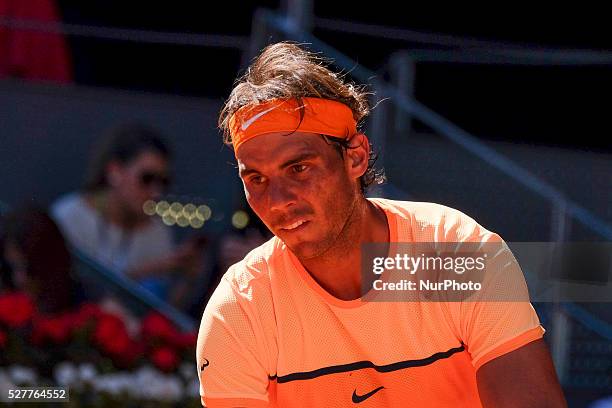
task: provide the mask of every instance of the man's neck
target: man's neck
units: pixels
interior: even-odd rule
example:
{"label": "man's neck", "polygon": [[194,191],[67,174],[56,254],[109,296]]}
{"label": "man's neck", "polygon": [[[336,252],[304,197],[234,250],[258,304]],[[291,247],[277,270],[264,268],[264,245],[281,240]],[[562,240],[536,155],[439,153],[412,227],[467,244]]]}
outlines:
{"label": "man's neck", "polygon": [[363,243],[374,242],[389,242],[389,228],[385,212],[367,199],[360,199],[348,221],[345,231],[332,248],[326,252],[324,256],[301,261],[308,273],[330,294],[342,300],[352,300],[363,296],[362,286],[367,287],[370,282],[365,282],[367,285],[362,285],[361,262],[361,247]]}

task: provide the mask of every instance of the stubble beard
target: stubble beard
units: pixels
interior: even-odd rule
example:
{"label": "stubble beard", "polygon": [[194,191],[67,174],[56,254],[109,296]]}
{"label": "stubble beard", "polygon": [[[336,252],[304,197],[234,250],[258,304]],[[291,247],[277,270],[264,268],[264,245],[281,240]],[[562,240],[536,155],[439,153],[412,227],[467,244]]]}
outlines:
{"label": "stubble beard", "polygon": [[292,251],[300,261],[310,261],[318,258],[342,256],[345,249],[354,245],[356,241],[354,236],[356,232],[353,227],[356,222],[356,212],[359,196],[354,195],[352,201],[346,211],[336,213],[331,215],[331,218],[342,220],[337,227],[328,232],[324,238],[316,242],[306,242],[290,247]]}

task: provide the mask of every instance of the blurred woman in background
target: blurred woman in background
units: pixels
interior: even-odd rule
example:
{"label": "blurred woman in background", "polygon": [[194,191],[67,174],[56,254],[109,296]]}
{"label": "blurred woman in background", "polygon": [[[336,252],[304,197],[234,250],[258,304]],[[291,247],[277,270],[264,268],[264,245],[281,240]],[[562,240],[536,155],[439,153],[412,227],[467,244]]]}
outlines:
{"label": "blurred woman in background", "polygon": [[96,146],[83,191],[71,193],[60,198],[51,208],[52,215],[73,247],[114,272],[128,276],[162,299],[180,307],[202,268],[202,240],[188,240],[178,247],[174,246],[170,229],[158,219],[146,215],[142,209],[146,200],[158,200],[170,185],[170,171],[171,151],[156,130],[137,124],[127,124],[114,129]]}

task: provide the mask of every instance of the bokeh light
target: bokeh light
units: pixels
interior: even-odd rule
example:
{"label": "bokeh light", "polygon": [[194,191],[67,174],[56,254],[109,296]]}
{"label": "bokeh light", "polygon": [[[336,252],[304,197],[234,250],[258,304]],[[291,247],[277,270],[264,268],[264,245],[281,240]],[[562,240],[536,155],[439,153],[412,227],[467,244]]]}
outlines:
{"label": "bokeh light", "polygon": [[187,227],[190,223],[188,218],[183,215],[180,215],[176,220],[177,225],[178,225],[181,227]]}
{"label": "bokeh light", "polygon": [[235,212],[232,217],[232,224],[235,228],[239,229],[243,229],[247,226],[249,222],[249,218],[248,214],[244,211],[240,210]]}
{"label": "bokeh light", "polygon": [[169,213],[168,213],[162,217],[162,219],[163,223],[169,226],[173,226],[176,222],[176,218]]}
{"label": "bokeh light", "polygon": [[151,216],[155,215],[156,213],[156,205],[155,201],[151,200],[147,200],[143,205],[143,211],[146,215]]}
{"label": "bokeh light", "polygon": [[169,212],[172,216],[176,218],[179,217],[179,216],[183,209],[183,205],[181,203],[177,202],[173,202],[170,206],[169,208]]}
{"label": "bokeh light", "polygon": [[188,203],[183,207],[182,214],[188,219],[190,219],[194,217],[196,212],[196,208],[194,204],[190,203]]}
{"label": "bokeh light", "polygon": [[156,213],[161,217],[165,216],[169,209],[169,204],[167,201],[163,200],[161,201],[159,201],[156,205]]}
{"label": "bokeh light", "polygon": [[197,207],[196,212],[196,217],[203,221],[206,221],[210,219],[212,215],[212,211],[209,206],[205,205],[201,205]]}
{"label": "bokeh light", "polygon": [[204,223],[204,221],[196,217],[194,217],[189,220],[189,223],[192,228],[198,229],[203,227]]}

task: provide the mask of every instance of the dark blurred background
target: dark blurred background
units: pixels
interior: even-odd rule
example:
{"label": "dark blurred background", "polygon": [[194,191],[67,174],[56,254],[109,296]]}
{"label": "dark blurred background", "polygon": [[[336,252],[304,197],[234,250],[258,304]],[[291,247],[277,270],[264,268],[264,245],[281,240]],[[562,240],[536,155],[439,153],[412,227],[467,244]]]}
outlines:
{"label": "dark blurred background", "polygon": [[[606,117],[606,101],[612,91],[609,66],[532,67],[526,66],[492,66],[477,64],[423,63],[417,66],[416,98],[480,138],[552,145],[609,152],[612,148],[608,135],[612,129]],[[507,6],[497,10],[471,10],[461,7],[456,10],[440,10],[435,6],[409,4],[399,10],[396,2],[378,1],[375,6],[361,7],[346,1],[314,2],[314,12],[317,17],[408,29],[423,32],[530,46],[534,48],[557,48],[603,50],[612,50],[612,28],[596,10],[573,10],[557,6],[552,10],[540,10],[536,7]],[[153,45],[72,37],[69,42],[74,54],[76,83],[223,99],[228,95],[241,63],[241,54],[238,50],[216,49],[170,45]],[[145,13],[139,4],[116,1],[86,3],[60,0],[59,4],[64,21],[69,23],[175,32],[228,34],[248,37],[251,31],[252,13],[257,7],[282,8],[281,1],[217,3],[214,8],[195,2],[183,2],[175,7],[150,4]],[[393,50],[415,44],[397,40],[349,33],[334,32],[314,26],[314,34],[371,69],[379,68]]]}
{"label": "dark blurred background", "polygon": [[[184,2],[160,4],[118,1],[0,0],[0,217],[0,248],[4,244],[3,278],[27,267],[27,252],[6,232],[23,209],[34,207],[47,211],[66,193],[80,191],[98,139],[108,130],[128,122],[150,126],[166,138],[174,154],[167,174],[173,181],[163,193],[142,207],[154,222],[165,223],[177,242],[202,244],[189,253],[199,258],[191,295],[180,305],[150,296],[115,270],[80,251],[71,252],[76,272],[69,272],[76,284],[100,288],[118,302],[122,317],[139,321],[147,312],[157,312],[185,331],[193,330],[211,291],[226,268],[270,235],[247,207],[231,149],[222,144],[216,117],[235,80],[255,54],[268,43],[284,39],[305,42],[314,51],[334,60],[335,67],[375,92],[371,102],[378,105],[364,127],[380,154],[380,163],[386,170],[388,183],[369,194],[395,199],[438,202],[461,210],[510,242],[612,241],[612,148],[608,98],[612,91],[612,28],[604,11],[581,5],[538,7],[513,3],[471,9],[464,5],[408,4],[380,0],[363,6],[347,1],[288,0],[248,2]],[[608,302],[577,302],[560,298],[535,304],[571,407],[591,407],[592,402],[612,393],[612,316]],[[599,285],[612,291],[610,264],[595,277]],[[573,270],[572,279],[594,274]],[[189,204],[210,214],[187,210]],[[59,232],[50,225],[50,237]]]}

